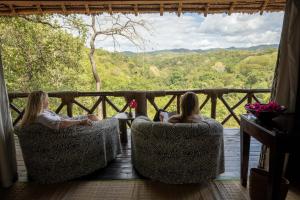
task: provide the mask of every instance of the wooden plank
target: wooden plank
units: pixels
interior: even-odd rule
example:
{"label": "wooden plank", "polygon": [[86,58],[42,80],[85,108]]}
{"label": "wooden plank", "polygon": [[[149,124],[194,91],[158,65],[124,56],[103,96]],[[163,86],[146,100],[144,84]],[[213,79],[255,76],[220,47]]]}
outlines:
{"label": "wooden plank", "polygon": [[63,102],[62,102],[56,110],[56,111],[54,112],[58,114],[65,105]]}
{"label": "wooden plank", "polygon": [[163,110],[165,110],[169,107],[176,97],[176,95],[173,95],[166,105],[163,107]]}
{"label": "wooden plank", "polygon": [[201,105],[199,109],[201,111],[205,105],[206,105],[210,98],[210,97],[211,96],[207,95],[205,100],[204,101]]}
{"label": "wooden plank", "polygon": [[178,6],[178,14],[177,12],[178,17],[180,17],[182,13],[182,7],[183,5],[181,1]]}
{"label": "wooden plank", "polygon": [[260,11],[260,15],[263,15],[263,13],[267,6],[269,2],[269,0],[265,0],[262,6]]}
{"label": "wooden plank", "polygon": [[92,114],[96,109],[101,102],[102,100],[102,96],[100,96],[96,102],[90,110],[90,114]]}
{"label": "wooden plank", "polygon": [[[234,111],[234,109],[235,109],[239,106],[247,99],[248,99],[248,94],[245,95],[247,96],[245,96],[237,103],[232,107],[231,108],[232,111]],[[221,123],[224,125],[232,116],[231,112]]]}
{"label": "wooden plank", "polygon": [[106,100],[107,102],[115,111],[120,112],[120,110],[117,106],[112,103],[112,101],[110,101],[106,96]]}
{"label": "wooden plank", "polygon": [[159,108],[156,104],[154,98],[150,97],[151,98],[147,98],[151,105],[155,108],[156,112],[160,109]]}
{"label": "wooden plank", "polygon": [[79,106],[79,107],[83,109],[89,113],[91,113],[91,111],[83,105],[74,99],[74,103]]}
{"label": "wooden plank", "polygon": [[[52,6],[66,4],[64,5],[69,5],[78,6],[86,4],[91,5],[115,4],[119,4],[121,5],[128,4],[132,5],[137,4],[152,4],[169,3],[167,4],[173,3],[177,4],[181,2],[187,3],[200,4],[215,3],[216,4],[223,4],[227,5],[232,3],[232,0],[214,0],[213,3],[212,2],[211,0],[139,0],[131,0],[123,1],[119,0],[113,1],[115,0],[99,1],[96,0],[92,1],[89,0],[85,1],[76,1],[72,0],[68,1],[48,0],[46,1],[38,1],[40,5],[45,5]],[[29,1],[21,0],[13,0],[11,1],[7,0],[5,1],[1,1],[2,4],[13,4],[21,6],[32,6],[36,5],[37,1],[33,0]],[[248,1],[250,0],[239,0],[240,5],[241,4],[245,4],[249,6],[253,5],[257,5],[257,3],[261,3],[259,1],[255,2],[256,1],[250,2]],[[284,0],[276,0],[278,1],[271,3],[274,5],[287,2]]]}
{"label": "wooden plank", "polygon": [[164,8],[164,6],[161,2],[160,7],[160,16],[163,16]]}
{"label": "wooden plank", "polygon": [[[263,10],[274,12],[283,11],[285,7],[285,0],[276,1],[265,5],[265,7],[260,6],[262,2],[258,1],[248,2],[250,1],[238,1],[234,5],[234,10],[233,7],[232,0],[220,1],[223,3],[218,3],[219,0],[213,2],[206,0],[146,0],[140,1],[136,0],[126,1],[116,1],[110,0],[106,1],[25,1],[19,0],[21,1],[1,1],[3,4],[8,6],[8,9],[0,11],[0,15],[11,16],[31,14],[39,14],[43,13],[52,14],[71,14],[75,13],[80,14],[98,14],[104,12],[112,13],[112,9],[116,13],[137,13],[135,10],[135,5],[139,5],[138,10],[139,13],[153,13],[153,12],[162,14],[164,11],[171,12],[176,12],[180,16],[182,12],[195,12],[197,13],[202,12],[206,16],[211,13],[224,13],[240,12],[251,13],[260,12]],[[43,11],[37,10],[36,7],[37,3],[43,7]],[[9,6],[10,5],[14,5],[15,12],[13,13]],[[170,5],[162,10],[162,4]],[[181,8],[175,7],[181,3],[184,4]],[[62,9],[62,5],[68,6],[68,9]],[[204,6],[204,9],[200,8]],[[231,9],[228,10],[229,6]]]}
{"label": "wooden plank", "polygon": [[139,5],[135,4],[134,9],[135,16],[138,16],[138,6]]}
{"label": "wooden plank", "polygon": [[219,98],[225,106],[227,109],[235,119],[238,123],[239,124],[240,124],[240,120],[239,119],[233,111],[233,109],[232,111],[229,105],[222,96],[219,96]]}

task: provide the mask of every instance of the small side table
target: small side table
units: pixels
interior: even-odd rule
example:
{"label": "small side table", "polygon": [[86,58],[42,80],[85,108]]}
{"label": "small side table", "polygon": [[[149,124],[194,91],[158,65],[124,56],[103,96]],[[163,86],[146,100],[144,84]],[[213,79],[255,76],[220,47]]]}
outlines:
{"label": "small side table", "polygon": [[119,120],[119,124],[120,134],[121,142],[123,143],[127,143],[127,141],[128,143],[127,124],[128,122],[130,126],[132,122],[135,118],[135,116],[128,116],[128,114],[126,113],[119,113],[113,117],[117,118]]}
{"label": "small side table", "polygon": [[300,119],[298,119],[293,115],[286,114],[273,119],[269,124],[262,123],[257,120],[250,114],[241,115],[241,147],[241,184],[246,187],[247,183],[249,156],[250,138],[253,137],[263,144],[270,148],[269,171],[270,175],[268,178],[268,200],[279,200],[280,196],[280,186],[284,165],[284,157],[285,153],[291,153],[299,151],[300,131]]}

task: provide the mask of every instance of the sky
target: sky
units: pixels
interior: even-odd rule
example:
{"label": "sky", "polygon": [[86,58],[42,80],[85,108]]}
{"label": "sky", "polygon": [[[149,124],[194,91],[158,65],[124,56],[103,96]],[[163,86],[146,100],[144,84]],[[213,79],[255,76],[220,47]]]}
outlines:
{"label": "sky", "polygon": [[[136,17],[132,15],[130,18],[137,20],[144,20],[151,31],[139,28],[137,29],[140,35],[144,38],[146,42],[138,48],[129,41],[123,38],[118,38],[119,44],[115,48],[111,38],[99,38],[96,43],[96,47],[105,49],[111,51],[130,51],[137,52],[184,48],[187,49],[203,49],[218,48],[241,47],[247,47],[265,44],[279,44],[283,18],[283,12],[278,13],[266,13],[262,15],[256,14],[251,15],[247,14],[234,14],[230,15],[222,14],[212,14],[205,17],[203,15],[195,14],[184,14],[179,17],[175,14],[164,13],[163,17],[158,14],[142,14]],[[100,21],[106,17],[105,15],[100,15]],[[89,20],[87,17],[83,20]]]}

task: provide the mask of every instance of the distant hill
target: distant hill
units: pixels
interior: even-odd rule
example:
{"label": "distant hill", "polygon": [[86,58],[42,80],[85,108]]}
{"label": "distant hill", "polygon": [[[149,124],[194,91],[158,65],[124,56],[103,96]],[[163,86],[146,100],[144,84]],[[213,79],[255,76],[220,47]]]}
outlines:
{"label": "distant hill", "polygon": [[[222,50],[234,50],[255,51],[278,48],[279,45],[277,44],[272,44],[270,45],[261,45],[249,47],[234,47],[224,48],[220,48],[204,49],[206,50],[200,49],[192,49],[194,50],[188,49],[183,48],[175,49],[157,50],[157,51],[144,52],[143,54],[153,55],[171,54],[169,53],[178,54],[194,53],[205,52],[210,52]],[[124,51],[120,53],[127,55],[128,56],[137,54],[141,54],[139,53],[128,51]]]}

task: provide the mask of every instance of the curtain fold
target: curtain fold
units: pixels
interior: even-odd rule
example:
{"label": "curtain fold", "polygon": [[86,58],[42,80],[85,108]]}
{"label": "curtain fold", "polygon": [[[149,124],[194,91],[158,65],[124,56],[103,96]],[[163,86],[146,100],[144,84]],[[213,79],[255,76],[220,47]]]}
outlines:
{"label": "curtain fold", "polygon": [[17,177],[16,162],[16,157],[14,139],[13,131],[13,127],[11,119],[8,96],[5,83],[3,67],[1,57],[1,47],[0,50],[0,187],[8,187],[12,185],[14,181]]}
{"label": "curtain fold", "polygon": [[274,76],[271,99],[288,108],[288,112],[295,112],[296,106],[298,86],[300,57],[300,4],[299,0],[288,0],[286,6],[282,31],[278,54],[278,58]]}
{"label": "curtain fold", "polygon": [[[297,100],[299,101],[300,93],[300,85],[299,87],[300,79],[300,37],[300,0],[288,0],[286,5],[284,18],[281,37],[278,53],[278,56],[274,76],[271,95],[271,99],[288,108],[287,112],[293,113],[300,108],[300,101],[297,106]],[[268,165],[269,155],[267,146],[262,146],[262,149],[260,157],[259,166],[261,168],[267,169],[267,171],[269,167]],[[287,161],[288,155],[286,158],[286,163]]]}

